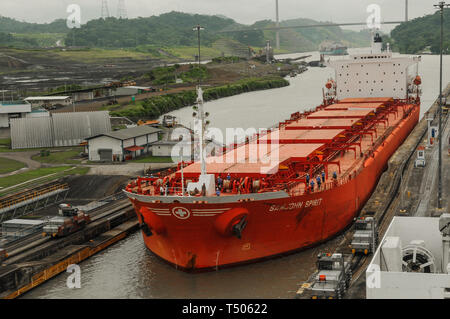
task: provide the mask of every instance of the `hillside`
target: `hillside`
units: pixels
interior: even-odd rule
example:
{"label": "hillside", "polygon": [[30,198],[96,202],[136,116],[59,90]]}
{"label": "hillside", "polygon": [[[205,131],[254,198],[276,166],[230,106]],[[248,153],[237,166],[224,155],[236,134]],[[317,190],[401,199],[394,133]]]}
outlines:
{"label": "hillside", "polygon": [[[438,54],[440,50],[440,13],[437,13],[414,19],[410,21],[400,24],[391,31],[391,37],[390,41],[393,49],[399,51],[400,53],[413,54],[419,53],[428,49],[434,54]],[[446,9],[444,12],[444,54],[450,54],[450,9]]]}
{"label": "hillside", "polygon": [[66,20],[62,19],[59,19],[47,24],[30,23],[26,22],[19,21],[11,18],[0,16],[0,31],[7,33],[67,33],[69,30],[66,25]]}
{"label": "hillside", "polygon": [[[344,30],[337,26],[335,27],[307,28],[287,29],[280,31],[280,48],[293,52],[312,51],[317,50],[322,42],[326,40],[333,41],[339,41],[348,46],[349,47],[362,47],[370,45],[370,34],[366,31],[356,32],[348,30]],[[321,23],[315,20],[299,18],[290,20],[283,21],[279,24],[284,27],[288,26],[313,25]],[[275,27],[275,21],[267,20],[257,22],[248,28],[262,28]],[[275,43],[276,35],[276,31],[264,31],[264,39]]]}
{"label": "hillside", "polygon": [[[212,46],[215,42],[224,38],[230,38],[245,45],[264,47],[267,40],[275,41],[275,31],[256,31],[219,33],[218,31],[229,30],[273,27],[275,23],[269,20],[259,21],[250,26],[238,24],[234,20],[219,16],[197,15],[175,12],[170,12],[163,15],[146,18],[123,20],[112,18],[104,20],[100,19],[91,21],[77,30],[71,30],[66,39],[66,44],[72,45],[75,37],[75,45],[80,46],[103,47],[135,47],[141,45],[152,45],[161,47],[180,46],[195,46],[197,42],[196,33],[191,30],[194,25],[199,24],[206,29],[202,32],[202,43],[206,46]],[[325,28],[307,28],[284,30],[280,31],[281,48],[290,51],[307,51],[316,50],[323,40],[341,41],[349,46],[363,46],[369,44],[369,35],[364,32],[345,31],[338,27],[329,27]],[[319,22],[309,19],[295,19],[281,22],[281,26],[306,25],[316,24]]]}
{"label": "hillside", "polygon": [[[79,29],[68,30],[65,20],[61,19],[47,24],[39,24],[18,21],[10,18],[0,17],[0,45],[21,48],[50,47],[55,45],[57,41],[68,46],[115,49],[120,48],[134,49],[158,56],[163,47],[167,53],[167,48],[196,47],[197,43],[197,35],[191,28],[199,23],[206,29],[202,31],[202,46],[213,48],[220,48],[219,53],[229,54],[236,51],[243,52],[250,46],[260,48],[265,46],[266,40],[275,41],[275,31],[219,32],[225,30],[247,29],[272,27],[276,24],[270,20],[259,21],[250,26],[240,24],[229,18],[222,16],[216,16],[170,12],[159,16],[131,19],[119,19],[113,18],[92,20],[85,24]],[[283,30],[280,32],[281,38],[281,49],[285,52],[295,52],[317,50],[323,40],[340,41],[350,47],[369,45],[369,35],[365,32],[356,32],[343,30],[339,27],[328,27],[326,28],[307,28]],[[316,24],[319,22],[309,19],[295,19],[281,22],[282,26]]]}

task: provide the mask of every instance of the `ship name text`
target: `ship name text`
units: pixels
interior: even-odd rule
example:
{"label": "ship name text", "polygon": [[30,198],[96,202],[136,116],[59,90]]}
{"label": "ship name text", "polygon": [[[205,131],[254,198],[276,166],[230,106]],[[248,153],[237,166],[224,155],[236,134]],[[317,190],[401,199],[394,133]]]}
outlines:
{"label": "ship name text", "polygon": [[306,208],[320,206],[322,202],[322,198],[311,200],[304,202],[295,202],[287,204],[278,205],[278,204],[271,205],[270,209],[269,207],[269,212],[286,211],[301,209],[302,207]]}

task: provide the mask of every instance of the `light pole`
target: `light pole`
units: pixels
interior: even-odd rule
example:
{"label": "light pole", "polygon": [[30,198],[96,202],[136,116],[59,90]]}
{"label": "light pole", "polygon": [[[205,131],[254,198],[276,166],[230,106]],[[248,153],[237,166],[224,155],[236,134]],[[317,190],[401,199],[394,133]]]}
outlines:
{"label": "light pole", "polygon": [[[205,29],[199,25],[193,28],[193,31],[197,31],[198,41],[198,65],[200,70],[201,58],[201,53],[200,49],[201,45],[200,40],[200,31]],[[199,76],[199,84],[200,82],[200,74]]]}
{"label": "light pole", "polygon": [[203,92],[201,86],[200,87],[201,81],[201,62],[200,39],[200,31],[205,29],[199,25],[195,26],[192,31],[197,31],[198,37],[198,60],[199,74],[197,90],[197,103],[198,117],[200,124],[200,133],[199,131],[200,139],[200,144],[199,146],[200,150],[201,172],[201,176],[206,175],[206,162],[205,157],[204,140],[204,136],[206,128],[205,114],[203,104],[204,103],[203,98]]}
{"label": "light pole", "polygon": [[439,122],[438,133],[439,143],[438,148],[439,146],[438,155],[439,156],[438,163],[438,194],[437,205],[438,209],[442,208],[442,158],[442,131],[441,133],[442,125],[442,113],[443,97],[442,86],[443,64],[443,23],[444,7],[449,7],[449,4],[446,4],[445,1],[440,1],[438,5],[434,5],[434,7],[439,8],[440,12],[441,20],[441,27],[440,50],[440,80],[439,103]]}

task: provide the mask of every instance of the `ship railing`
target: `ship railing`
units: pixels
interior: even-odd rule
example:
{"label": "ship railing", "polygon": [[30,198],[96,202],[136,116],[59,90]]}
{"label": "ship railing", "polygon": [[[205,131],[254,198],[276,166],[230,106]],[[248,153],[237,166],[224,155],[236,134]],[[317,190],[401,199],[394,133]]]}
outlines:
{"label": "ship railing", "polygon": [[355,172],[337,179],[327,182],[321,184],[320,189],[316,183],[313,191],[310,186],[304,187],[303,189],[299,190],[298,189],[289,191],[289,195],[292,196],[302,196],[308,194],[312,194],[324,191],[326,191],[339,187],[346,184],[356,177],[359,173],[360,172],[355,171]]}

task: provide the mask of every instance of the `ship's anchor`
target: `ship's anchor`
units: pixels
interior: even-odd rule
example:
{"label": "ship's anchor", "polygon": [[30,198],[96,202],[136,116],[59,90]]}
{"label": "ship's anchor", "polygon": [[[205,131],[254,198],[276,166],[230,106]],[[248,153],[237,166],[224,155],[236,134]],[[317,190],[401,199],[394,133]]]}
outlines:
{"label": "ship's anchor", "polygon": [[239,239],[241,239],[243,230],[244,230],[247,224],[247,219],[245,215],[239,222],[232,227],[232,232],[233,236],[235,236]]}

